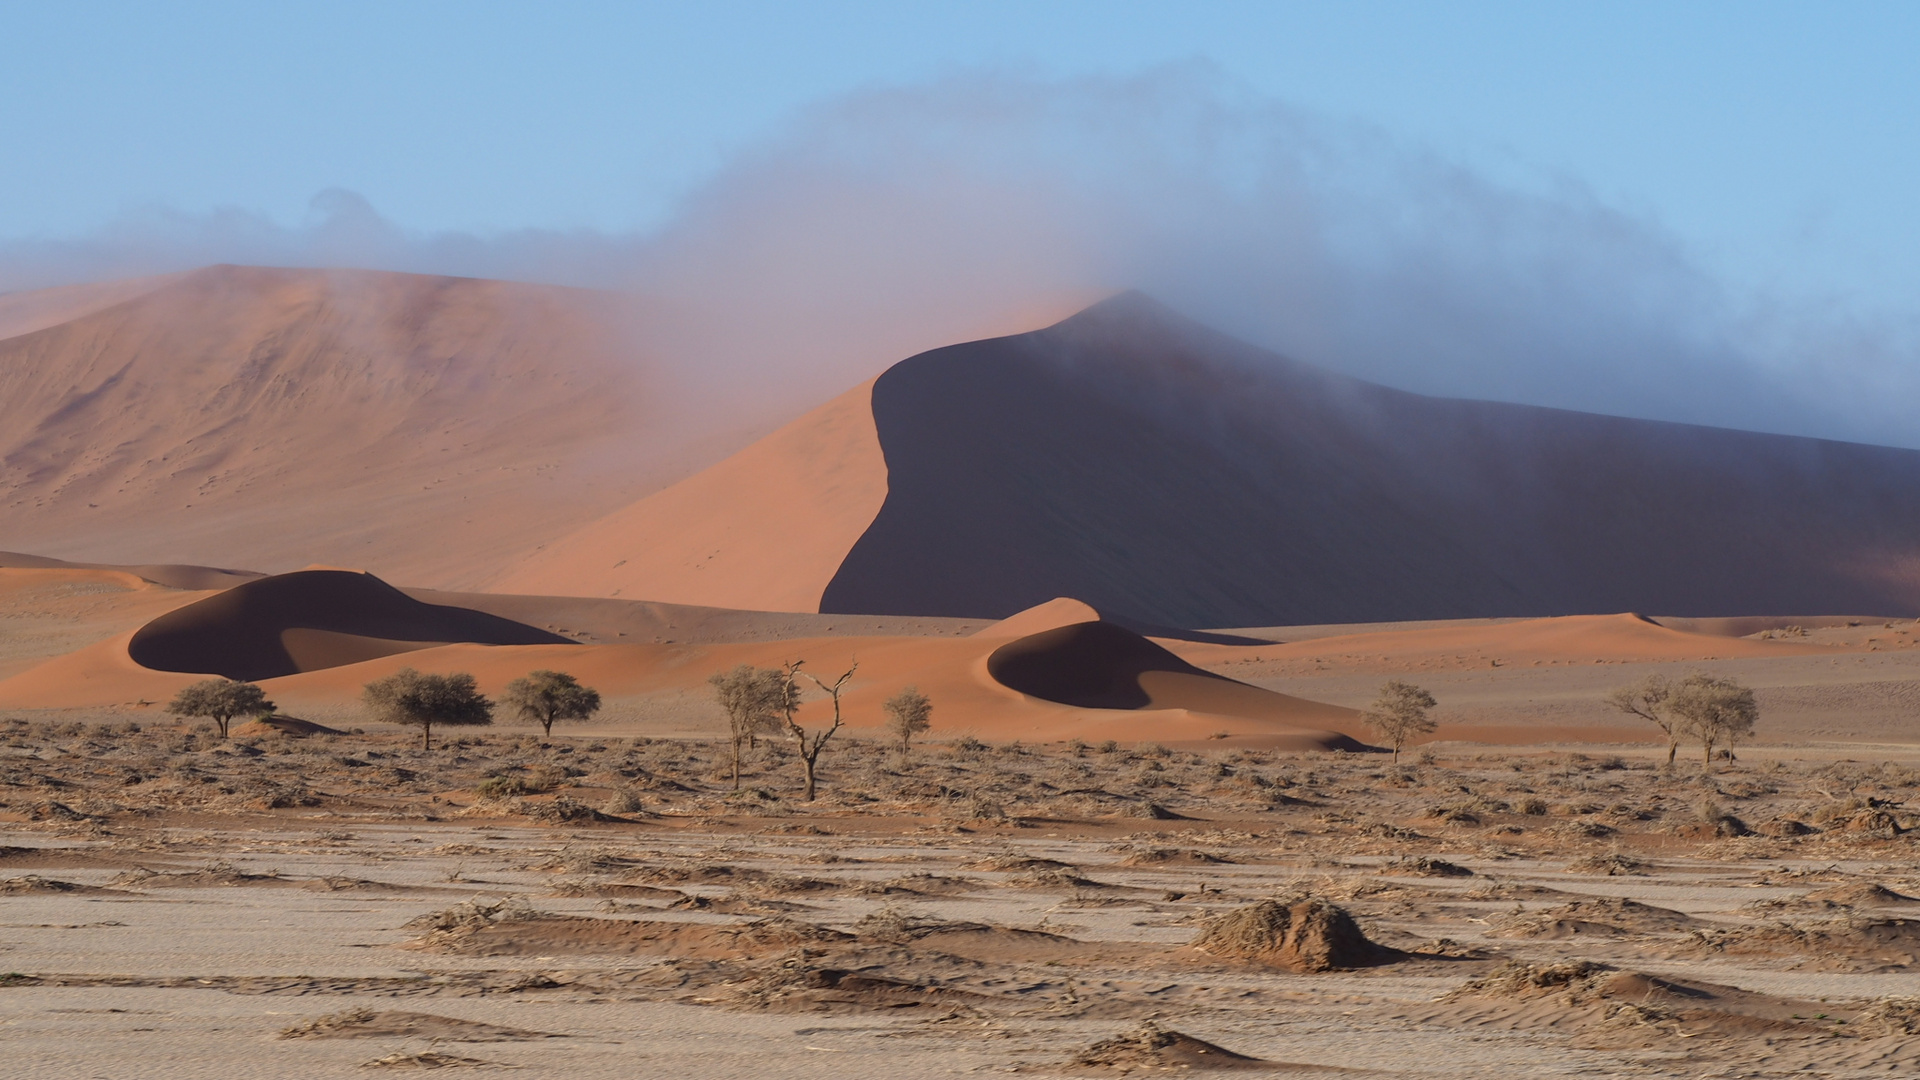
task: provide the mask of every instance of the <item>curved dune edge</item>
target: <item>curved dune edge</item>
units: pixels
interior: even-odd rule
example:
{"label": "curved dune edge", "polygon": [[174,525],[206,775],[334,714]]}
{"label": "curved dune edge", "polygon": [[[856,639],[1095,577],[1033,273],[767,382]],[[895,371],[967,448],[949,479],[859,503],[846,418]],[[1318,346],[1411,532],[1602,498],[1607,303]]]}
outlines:
{"label": "curved dune edge", "polygon": [[[654,698],[705,703],[709,674],[743,663],[770,667],[800,657],[818,674],[836,673],[858,659],[859,671],[843,702],[854,733],[876,734],[883,721],[882,703],[906,685],[916,685],[935,701],[934,736],[945,739],[965,734],[996,741],[1107,740],[1181,742],[1208,739],[1222,732],[1276,740],[1275,745],[1333,748],[1354,728],[1352,711],[1244,687],[1253,695],[1265,695],[1261,715],[1247,715],[1244,701],[1226,703],[1242,714],[1230,716],[1208,711],[1181,686],[1154,687],[1155,707],[1138,710],[1078,709],[1021,695],[991,680],[983,670],[990,643],[968,638],[862,638],[836,637],[713,645],[444,645],[259,682],[281,708],[297,713],[315,706],[333,708],[356,701],[364,683],[409,666],[428,672],[474,673],[484,693],[497,694],[510,681],[540,667],[569,671],[612,701]],[[127,654],[128,632],[0,682],[0,708],[104,707],[162,703],[202,675],[156,671],[140,667]],[[830,705],[816,700],[802,709],[802,722],[816,723],[829,717]],[[723,725],[715,709],[705,722],[716,735]],[[1192,701],[1192,706],[1158,704],[1163,700]]]}
{"label": "curved dune edge", "polygon": [[490,591],[575,596],[614,597],[678,604],[765,611],[819,611],[822,594],[848,552],[878,514],[887,494],[887,470],[871,411],[871,379],[714,466],[564,537],[488,584]]}
{"label": "curved dune edge", "polygon": [[422,603],[369,573],[332,569],[310,569],[248,581],[162,615],[133,632],[127,650],[132,661],[151,669],[175,672],[213,672],[237,679],[262,680],[318,669],[348,665],[388,655],[462,641],[506,645],[570,643],[564,637],[472,609]]}
{"label": "curved dune edge", "polygon": [[1100,620],[1101,615],[1096,609],[1082,601],[1067,597],[1060,597],[1026,609],[975,632],[972,637],[977,640],[1004,640],[1015,639],[1075,624]]}

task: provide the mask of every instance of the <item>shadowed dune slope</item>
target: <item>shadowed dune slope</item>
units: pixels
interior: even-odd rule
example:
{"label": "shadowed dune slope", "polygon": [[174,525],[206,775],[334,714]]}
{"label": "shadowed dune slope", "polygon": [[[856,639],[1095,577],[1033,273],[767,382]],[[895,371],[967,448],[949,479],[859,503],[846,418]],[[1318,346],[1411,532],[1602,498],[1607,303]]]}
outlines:
{"label": "shadowed dune slope", "polygon": [[1078,596],[1103,612],[1169,626],[1258,626],[1640,611],[1716,617],[1844,610],[1920,612],[1920,452],[1410,394],[1331,374],[1254,348],[1189,322],[1136,294],[1126,294],[1043,331],[933,350],[897,364],[874,383],[873,413],[888,472],[887,499],[824,591],[822,611],[1001,617],[1059,595]]}
{"label": "shadowed dune slope", "polygon": [[[1033,698],[1082,709],[1123,710],[1178,710],[1215,717],[1348,726],[1354,722],[1351,712],[1262,689],[1203,670],[1131,630],[1103,621],[1090,621],[1056,627],[1018,638],[994,650],[986,659],[987,672],[998,684]],[[1321,749],[1361,750],[1365,745],[1336,731],[1299,731]]]}
{"label": "shadowed dune slope", "polygon": [[[99,562],[196,562],[287,570],[319,561],[374,567],[401,579],[445,587],[468,583],[633,497],[632,471],[610,468],[640,437],[646,395],[616,297],[588,290],[384,272],[217,266],[158,279],[0,298],[0,329],[26,329],[0,341],[0,547]],[[447,526],[459,531],[458,545],[444,543]]]}
{"label": "shadowed dune slope", "polygon": [[1164,673],[1241,685],[1198,668],[1144,637],[1108,622],[1090,621],[1049,629],[1013,641],[995,650],[988,658],[988,672],[1004,686],[1038,698],[1085,708],[1138,709],[1156,703],[1140,682],[1146,672]]}
{"label": "shadowed dune slope", "polygon": [[159,671],[209,673],[245,680],[260,680],[342,666],[390,655],[458,642],[503,645],[572,644],[564,637],[482,612],[422,603],[368,574],[336,570],[310,570],[258,579],[164,614],[132,634],[126,653],[138,665]]}

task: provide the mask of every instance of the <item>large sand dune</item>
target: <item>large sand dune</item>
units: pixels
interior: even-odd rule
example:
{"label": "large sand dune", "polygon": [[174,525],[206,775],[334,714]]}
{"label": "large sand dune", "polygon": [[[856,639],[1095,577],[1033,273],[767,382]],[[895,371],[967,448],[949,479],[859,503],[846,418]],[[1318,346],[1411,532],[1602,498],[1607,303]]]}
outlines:
{"label": "large sand dune", "polygon": [[1181,627],[1648,611],[1718,617],[1801,611],[1920,611],[1920,452],[1413,395],[1333,375],[1235,342],[1128,294],[1041,332],[935,350],[895,365],[873,385],[873,411],[889,474],[887,499],[826,590],[823,610],[1001,616],[1057,595],[1079,596],[1102,610]]}
{"label": "large sand dune", "polygon": [[660,599],[723,607],[997,619],[1059,596],[1080,596],[1121,624],[1139,628],[1274,625],[1658,611],[1682,617],[1740,618],[1796,611],[1920,611],[1920,452],[1409,394],[1333,374],[1244,345],[1128,293],[1042,331],[944,348],[916,356],[722,464],[588,527],[492,580],[506,590]]}
{"label": "large sand dune", "polygon": [[0,297],[0,547],[103,562],[195,562],[287,570],[317,561],[377,568],[423,585],[464,585],[629,499],[636,477],[619,466],[645,412],[647,393],[609,294],[499,282],[372,272],[215,267],[165,278]]}

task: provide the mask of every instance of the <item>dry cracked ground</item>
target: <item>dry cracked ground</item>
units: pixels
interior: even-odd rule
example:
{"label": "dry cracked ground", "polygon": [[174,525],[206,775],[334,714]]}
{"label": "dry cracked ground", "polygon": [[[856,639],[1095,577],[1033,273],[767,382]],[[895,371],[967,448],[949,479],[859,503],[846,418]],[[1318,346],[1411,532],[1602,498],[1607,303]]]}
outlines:
{"label": "dry cracked ground", "polygon": [[441,1067],[572,1077],[926,1077],[978,1073],[1108,1076],[1224,1071],[1427,1077],[1920,1076],[1920,874],[1908,801],[1920,773],[1899,764],[1770,756],[1753,750],[1712,770],[1655,756],[1512,751],[1386,757],[1171,751],[1157,747],[927,745],[908,758],[860,740],[830,745],[818,801],[797,801],[798,772],[782,743],[756,747],[737,793],[716,743],[596,738],[457,737],[427,753],[402,736],[249,734],[227,741],[175,727],[13,721],[0,763],[0,1011],[7,1075],[42,1077],[358,1077]]}

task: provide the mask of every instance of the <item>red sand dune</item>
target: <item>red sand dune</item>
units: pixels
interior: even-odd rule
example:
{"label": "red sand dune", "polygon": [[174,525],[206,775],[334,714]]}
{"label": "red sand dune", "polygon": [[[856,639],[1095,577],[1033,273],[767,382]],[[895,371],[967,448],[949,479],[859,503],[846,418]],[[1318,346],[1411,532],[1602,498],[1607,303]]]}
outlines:
{"label": "red sand dune", "polygon": [[556,542],[488,584],[501,592],[634,598],[677,604],[768,611],[819,611],[821,594],[848,550],[872,521],[886,495],[886,467],[873,426],[869,382],[810,412],[730,458]]}
{"label": "red sand dune", "polygon": [[558,635],[478,611],[422,603],[369,574],[337,570],[310,570],[252,580],[162,615],[133,633],[126,651],[137,665],[160,671],[212,674],[253,681],[359,663],[366,660],[460,641],[501,645],[573,644]]}
{"label": "red sand dune", "polygon": [[646,401],[635,357],[613,327],[620,315],[614,297],[593,291],[368,271],[284,270],[227,266],[107,286],[0,297],[0,329],[27,329],[0,339],[0,547],[110,563],[159,559],[289,569],[318,560],[376,566],[409,580],[438,585],[467,584],[632,498],[634,468],[612,468],[633,444]]}

